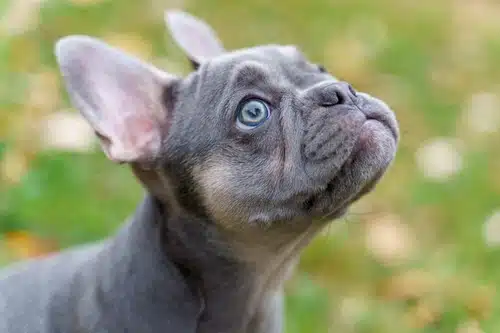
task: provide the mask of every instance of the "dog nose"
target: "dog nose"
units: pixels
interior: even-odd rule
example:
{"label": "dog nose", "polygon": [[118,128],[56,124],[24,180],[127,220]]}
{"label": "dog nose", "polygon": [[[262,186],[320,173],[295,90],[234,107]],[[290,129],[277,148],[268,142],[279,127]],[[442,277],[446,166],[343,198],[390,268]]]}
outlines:
{"label": "dog nose", "polygon": [[345,82],[333,82],[325,85],[322,89],[320,95],[320,105],[324,107],[353,103],[353,102],[357,95],[356,92],[351,85]]}

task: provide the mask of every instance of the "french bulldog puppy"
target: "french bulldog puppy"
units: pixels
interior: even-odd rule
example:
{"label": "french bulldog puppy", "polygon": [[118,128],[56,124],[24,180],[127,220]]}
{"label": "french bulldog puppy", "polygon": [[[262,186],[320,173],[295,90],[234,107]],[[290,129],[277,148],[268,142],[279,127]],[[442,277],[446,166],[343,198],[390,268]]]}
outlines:
{"label": "french bulldog puppy", "polygon": [[301,251],[329,222],[342,216],[352,203],[374,188],[393,160],[397,149],[399,130],[394,114],[385,103],[336,79],[322,67],[312,63],[295,46],[267,45],[231,51],[226,51],[212,29],[204,22],[184,12],[173,10],[165,14],[168,29],[193,64],[194,71],[184,78],[169,74],[92,37],[75,35],[61,38],[55,46],[55,54],[71,101],[93,128],[107,157],[115,163],[127,163],[146,190],[145,198],[131,217],[113,238],[40,259],[14,264],[0,273],[0,333],[282,333],[283,285],[298,259]]}

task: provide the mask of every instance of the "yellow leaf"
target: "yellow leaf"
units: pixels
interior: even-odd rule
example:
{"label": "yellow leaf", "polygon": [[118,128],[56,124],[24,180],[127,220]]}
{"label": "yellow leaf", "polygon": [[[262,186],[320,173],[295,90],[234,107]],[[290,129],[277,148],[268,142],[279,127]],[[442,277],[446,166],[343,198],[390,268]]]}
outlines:
{"label": "yellow leaf", "polygon": [[18,183],[26,172],[28,168],[28,162],[26,156],[18,151],[12,150],[11,151],[7,151],[2,159],[0,167],[0,174],[2,179],[8,183],[13,184]]}
{"label": "yellow leaf", "polygon": [[18,231],[14,232],[10,232],[5,235],[5,243],[8,249],[13,252],[16,257],[23,259],[42,256],[50,253],[55,251],[55,246],[47,241],[36,237],[27,232],[23,231]]}
{"label": "yellow leaf", "polygon": [[128,33],[126,34],[120,34],[112,33],[104,37],[105,41],[113,46],[121,49],[124,51],[140,58],[143,60],[150,60],[153,54],[152,45],[148,42],[141,36],[137,34]]}

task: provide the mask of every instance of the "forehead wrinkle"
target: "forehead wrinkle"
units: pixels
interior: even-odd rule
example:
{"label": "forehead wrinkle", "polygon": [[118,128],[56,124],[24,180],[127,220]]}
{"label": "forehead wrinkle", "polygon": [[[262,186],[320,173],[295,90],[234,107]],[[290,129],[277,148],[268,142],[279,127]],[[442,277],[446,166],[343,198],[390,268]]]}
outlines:
{"label": "forehead wrinkle", "polygon": [[239,87],[242,86],[248,88],[256,86],[260,86],[264,83],[269,83],[270,72],[268,68],[263,64],[257,61],[253,60],[248,60],[236,65],[232,70],[231,85]]}
{"label": "forehead wrinkle", "polygon": [[295,85],[291,82],[288,74],[277,64],[257,61],[246,61],[234,67],[233,71],[234,75],[230,80],[230,83],[227,88],[231,90],[240,89],[254,91],[263,94],[259,97],[265,98],[275,106],[280,105],[282,96],[292,90],[294,90]]}

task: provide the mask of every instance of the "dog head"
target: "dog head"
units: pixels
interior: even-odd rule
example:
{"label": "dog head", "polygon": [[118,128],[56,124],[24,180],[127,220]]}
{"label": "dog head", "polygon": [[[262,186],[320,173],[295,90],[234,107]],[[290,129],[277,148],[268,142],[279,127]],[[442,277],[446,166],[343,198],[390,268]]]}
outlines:
{"label": "dog head", "polygon": [[168,28],[175,40],[188,56],[195,70],[184,78],[167,73],[94,38],[85,36],[67,36],[56,42],[55,53],[72,103],[93,127],[108,158],[118,163],[130,163],[149,191],[177,209],[196,215],[202,215],[224,228],[246,227],[262,230],[263,226],[292,225],[300,221],[307,224],[330,220],[341,215],[352,202],[371,190],[385,172],[395,156],[399,133],[395,116],[385,103],[338,80],[319,66],[310,62],[297,47],[284,45],[265,45],[227,52],[210,27],[199,19],[179,11],[170,11],[165,15]]}

